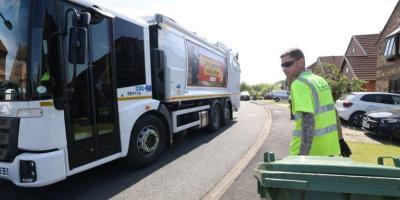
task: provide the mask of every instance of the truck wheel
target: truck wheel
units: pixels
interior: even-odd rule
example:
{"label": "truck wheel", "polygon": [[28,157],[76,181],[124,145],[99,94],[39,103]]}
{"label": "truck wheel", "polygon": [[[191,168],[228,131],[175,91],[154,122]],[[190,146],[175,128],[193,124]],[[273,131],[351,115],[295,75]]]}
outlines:
{"label": "truck wheel", "polygon": [[125,160],[130,165],[135,168],[139,168],[147,166],[151,164],[157,160],[163,151],[165,147],[166,141],[166,131],[164,126],[160,119],[153,115],[146,115],[138,120],[135,125],[131,133],[131,135],[128,154]]}
{"label": "truck wheel", "polygon": [[224,113],[223,120],[223,124],[228,124],[232,119],[232,107],[230,102],[226,102],[224,106]]}
{"label": "truck wheel", "polygon": [[210,114],[210,118],[209,129],[212,131],[216,131],[220,129],[222,120],[222,113],[220,104],[216,103],[214,103],[211,110]]}

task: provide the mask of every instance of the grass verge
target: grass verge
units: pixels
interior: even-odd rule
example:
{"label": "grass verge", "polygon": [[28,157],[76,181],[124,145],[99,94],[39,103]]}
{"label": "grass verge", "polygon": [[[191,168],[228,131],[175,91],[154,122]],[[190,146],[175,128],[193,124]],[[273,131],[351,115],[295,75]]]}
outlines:
{"label": "grass verge", "polygon": [[[385,144],[371,144],[352,142],[347,142],[350,147],[352,151],[351,159],[354,161],[359,162],[366,163],[377,164],[377,158],[381,156],[387,156],[400,157],[400,146],[391,145]],[[390,166],[394,166],[393,161],[390,159],[386,159],[388,160],[384,160],[385,165]]]}

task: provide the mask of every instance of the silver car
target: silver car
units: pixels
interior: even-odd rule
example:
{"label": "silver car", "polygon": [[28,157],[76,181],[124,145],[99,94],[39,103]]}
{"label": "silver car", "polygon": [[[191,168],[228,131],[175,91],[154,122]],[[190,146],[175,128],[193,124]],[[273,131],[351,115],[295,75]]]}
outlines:
{"label": "silver car", "polygon": [[281,101],[282,100],[288,100],[290,95],[290,93],[288,91],[284,90],[273,90],[272,93],[272,99],[273,99],[277,102]]}

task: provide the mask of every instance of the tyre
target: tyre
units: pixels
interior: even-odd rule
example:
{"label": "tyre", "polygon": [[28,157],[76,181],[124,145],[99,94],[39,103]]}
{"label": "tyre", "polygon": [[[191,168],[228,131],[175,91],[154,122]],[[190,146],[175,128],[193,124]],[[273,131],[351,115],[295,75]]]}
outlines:
{"label": "tyre", "polygon": [[209,116],[210,120],[208,129],[209,128],[212,132],[219,130],[221,126],[222,122],[222,110],[220,104],[214,102],[212,105],[211,111]]}
{"label": "tyre", "polygon": [[163,151],[165,147],[166,143],[166,130],[164,125],[160,119],[153,115],[145,115],[138,120],[134,126],[131,135],[129,146],[128,154],[125,159],[128,164],[135,168],[139,168],[147,166],[155,162],[159,157]]}
{"label": "tyre", "polygon": [[357,128],[361,127],[362,121],[364,117],[364,113],[366,112],[358,111],[356,112],[355,112],[350,116],[349,120],[349,124],[354,127],[358,127]]}
{"label": "tyre", "polygon": [[224,125],[230,123],[232,119],[232,107],[230,102],[226,102],[224,105],[224,109],[223,122]]}
{"label": "tyre", "polygon": [[276,99],[275,97],[275,102],[279,102],[280,100],[280,98],[278,96]]}

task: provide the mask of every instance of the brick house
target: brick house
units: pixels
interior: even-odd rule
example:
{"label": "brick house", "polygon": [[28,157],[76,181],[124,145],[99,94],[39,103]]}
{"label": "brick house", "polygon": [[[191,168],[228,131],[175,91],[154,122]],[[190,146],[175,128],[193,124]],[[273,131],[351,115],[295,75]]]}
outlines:
{"label": "brick house", "polygon": [[318,57],[316,62],[315,62],[306,68],[312,70],[314,73],[316,69],[316,68],[322,66],[324,64],[332,64],[339,68],[340,65],[343,59],[343,56],[320,56],[322,57]]}
{"label": "brick house", "polygon": [[377,91],[391,92],[396,93],[400,93],[400,66],[399,45],[400,23],[400,0],[396,5],[392,13],[380,34],[376,43],[378,51],[377,60],[377,68],[376,75],[377,79],[376,86]]}
{"label": "brick house", "polygon": [[0,41],[0,80],[4,80],[5,76],[6,57],[8,53],[7,49],[6,48],[3,43],[3,42]]}
{"label": "brick house", "polygon": [[356,78],[365,81],[363,88],[367,91],[376,91],[376,80],[377,58],[377,51],[376,42],[380,34],[370,34],[366,35],[353,35],[345,53],[344,59],[340,65],[341,72],[349,78],[350,80]]}
{"label": "brick house", "polygon": [[315,62],[308,66],[307,69],[312,71],[314,72],[316,71],[314,71],[317,65],[317,64],[316,60]]}

